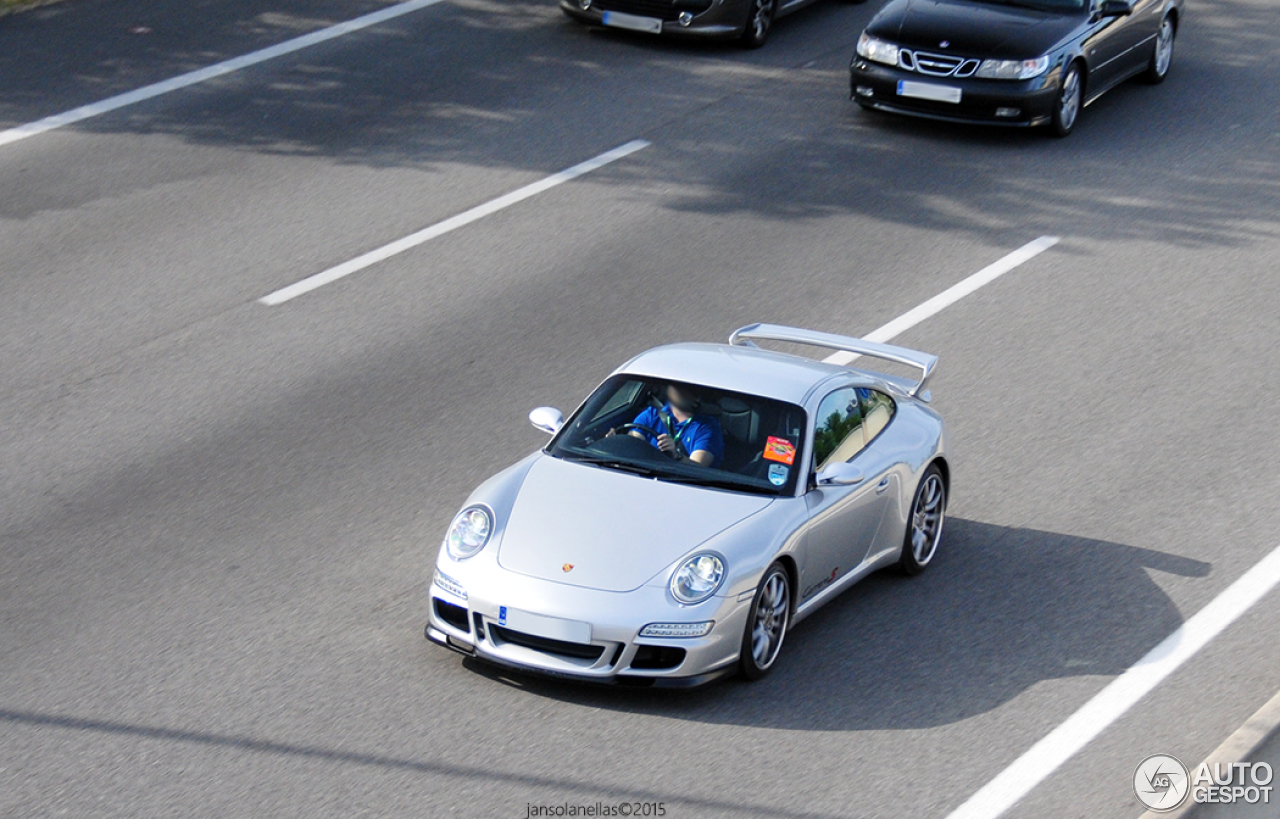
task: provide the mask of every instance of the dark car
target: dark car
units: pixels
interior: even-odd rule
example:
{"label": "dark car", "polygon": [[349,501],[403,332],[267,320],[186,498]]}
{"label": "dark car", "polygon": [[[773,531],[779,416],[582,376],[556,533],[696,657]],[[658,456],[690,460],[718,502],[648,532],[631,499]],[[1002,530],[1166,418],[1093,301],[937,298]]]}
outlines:
{"label": "dark car", "polygon": [[1183,12],[1183,0],[893,0],[875,16],[860,37],[851,65],[851,97],[865,108],[952,121],[1027,126],[1048,125],[1060,137],[1073,131],[1082,108],[1122,81],[1143,73],[1153,85],[1164,80],[1172,64],[1174,41]]}
{"label": "dark car", "polygon": [[775,20],[811,4],[817,0],[561,0],[560,5],[565,14],[583,23],[655,34],[680,35],[722,39],[737,38],[747,48],[758,48],[764,44]]}

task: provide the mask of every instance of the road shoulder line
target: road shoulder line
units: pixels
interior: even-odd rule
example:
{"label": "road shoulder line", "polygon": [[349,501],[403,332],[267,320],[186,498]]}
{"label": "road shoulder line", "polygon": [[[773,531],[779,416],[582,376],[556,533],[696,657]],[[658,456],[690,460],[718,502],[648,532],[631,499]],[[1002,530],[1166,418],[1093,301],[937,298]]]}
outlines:
{"label": "road shoulder line", "polygon": [[[1227,764],[1249,761],[1251,756],[1280,731],[1280,691],[1276,694],[1203,760],[1202,764],[1212,767],[1218,763]],[[1146,811],[1139,819],[1185,819],[1195,814],[1200,805],[1188,797],[1181,807],[1169,812]],[[1199,770],[1198,765],[1191,770]]]}

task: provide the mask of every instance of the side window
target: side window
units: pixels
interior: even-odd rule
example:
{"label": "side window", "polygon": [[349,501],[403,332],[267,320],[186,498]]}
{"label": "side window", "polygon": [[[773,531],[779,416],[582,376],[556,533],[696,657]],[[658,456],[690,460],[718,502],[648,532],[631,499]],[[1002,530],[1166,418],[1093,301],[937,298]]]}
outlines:
{"label": "side window", "polygon": [[588,426],[607,418],[620,410],[633,404],[644,386],[644,382],[639,380],[630,380],[622,383],[614,394],[608,398],[587,422]]}
{"label": "side window", "polygon": [[820,470],[830,463],[849,460],[864,445],[863,430],[863,418],[859,390],[852,388],[842,388],[828,395],[820,404],[815,420],[814,447],[815,469]]}
{"label": "side window", "polygon": [[870,443],[887,425],[895,413],[896,407],[893,401],[888,395],[871,389],[858,388],[859,401],[864,421],[863,427],[866,443]]}

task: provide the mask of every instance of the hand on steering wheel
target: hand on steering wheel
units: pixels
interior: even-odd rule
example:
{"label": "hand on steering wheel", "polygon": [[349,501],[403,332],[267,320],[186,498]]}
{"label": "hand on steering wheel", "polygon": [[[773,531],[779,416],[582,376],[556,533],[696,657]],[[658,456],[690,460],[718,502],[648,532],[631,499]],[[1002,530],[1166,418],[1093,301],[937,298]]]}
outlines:
{"label": "hand on steering wheel", "polygon": [[661,433],[645,425],[634,423],[627,423],[615,428],[612,432],[619,433],[635,429],[644,433],[650,438],[658,441],[657,448],[665,454],[674,459],[679,459],[678,443],[665,433]]}

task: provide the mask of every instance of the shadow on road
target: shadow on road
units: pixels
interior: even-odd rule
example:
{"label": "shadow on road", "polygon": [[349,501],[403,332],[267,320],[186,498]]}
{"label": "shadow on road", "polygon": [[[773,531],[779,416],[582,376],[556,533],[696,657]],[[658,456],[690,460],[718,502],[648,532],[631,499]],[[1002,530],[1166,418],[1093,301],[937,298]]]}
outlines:
{"label": "shadow on road", "polygon": [[[660,141],[662,157],[638,169],[620,165],[598,179],[665,190],[658,204],[679,211],[809,219],[852,213],[1007,244],[1007,234],[1066,233],[1200,245],[1238,245],[1274,236],[1280,169],[1273,150],[1280,129],[1275,110],[1254,106],[1271,94],[1269,65],[1280,24],[1265,4],[1243,0],[1205,0],[1183,28],[1171,80],[1157,89],[1130,81],[1091,106],[1074,137],[1061,141],[1022,131],[961,127],[862,112],[849,102],[845,66],[856,36],[875,8],[825,2],[783,21],[768,48],[748,53],[723,44],[683,43],[588,30],[563,18],[553,3],[456,0],[358,34],[375,47],[328,44],[75,127],[89,133],[176,136],[192,144],[389,168],[442,169],[451,164],[551,172],[640,135]],[[0,217],[21,218],[36,210],[68,208],[94,196],[92,186],[68,185],[61,199],[19,197],[0,207]],[[39,78],[0,87],[0,112],[24,110],[43,95]],[[189,67],[229,55],[192,53],[189,35],[146,59]],[[251,15],[238,25],[277,38],[297,13],[269,26]],[[88,72],[107,90],[117,90],[109,53]],[[161,165],[136,179],[137,186],[161,184],[173,171]],[[666,127],[680,123],[678,139]]]}
{"label": "shadow on road", "polygon": [[802,623],[788,637],[778,668],[761,683],[729,681],[692,692],[600,688],[508,674],[476,661],[466,661],[475,670],[538,695],[594,707],[705,722],[799,730],[920,729],[954,722],[994,709],[1041,681],[1077,675],[1110,676],[1118,675],[1183,622],[1179,611],[1148,574],[1152,571],[1191,577],[1208,576],[1210,564],[1156,551],[1059,534],[952,519],[936,564],[921,577],[908,579],[887,570],[870,577]]}

